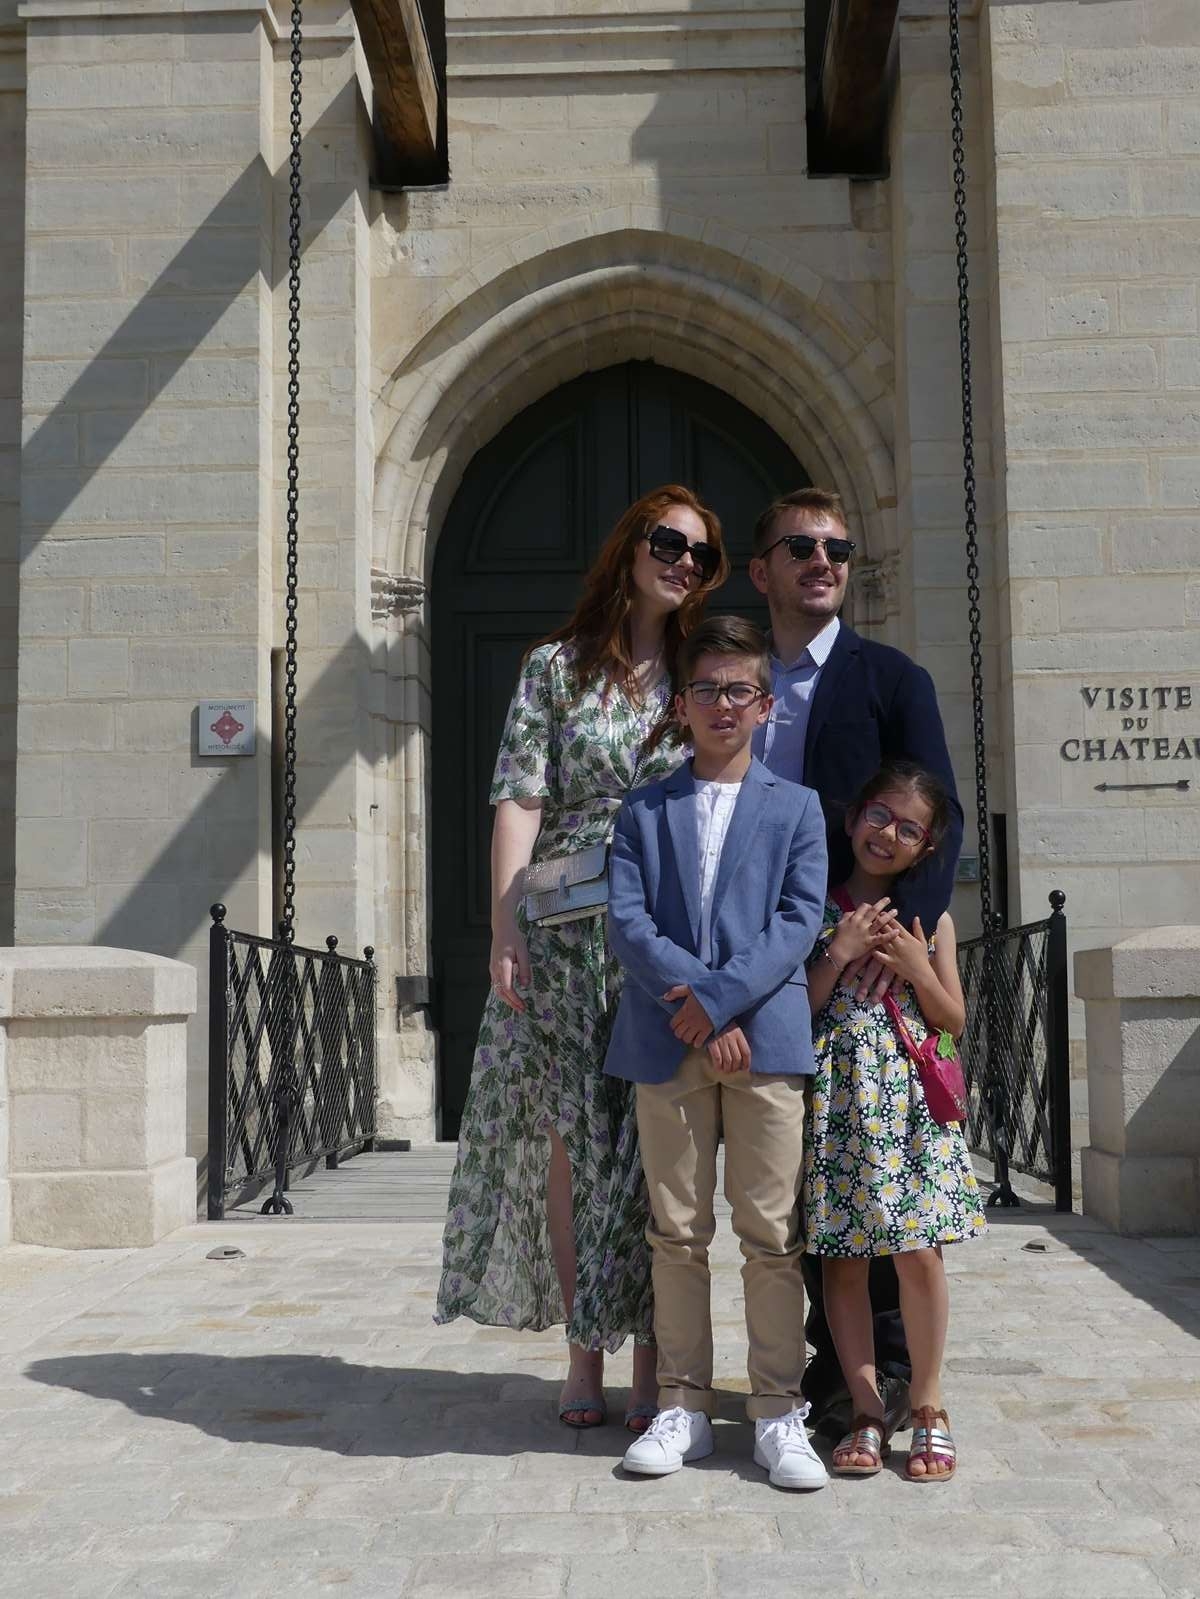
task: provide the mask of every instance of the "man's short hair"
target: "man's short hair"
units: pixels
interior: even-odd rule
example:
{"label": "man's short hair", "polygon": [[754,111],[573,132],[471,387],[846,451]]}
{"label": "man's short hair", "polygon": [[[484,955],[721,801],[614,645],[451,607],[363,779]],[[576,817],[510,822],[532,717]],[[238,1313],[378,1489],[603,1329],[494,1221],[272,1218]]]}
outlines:
{"label": "man's short hair", "polygon": [[753,681],[768,695],[772,690],[772,679],[769,649],[765,635],[754,623],[738,616],[720,615],[707,618],[688,634],[680,646],[676,662],[676,691],[681,692],[688,682],[692,681],[697,661],[705,654],[742,657],[753,663]]}
{"label": "man's short hair", "polygon": [[816,487],[808,487],[788,494],[776,500],[763,511],[755,525],[752,548],[755,556],[759,556],[773,541],[773,534],[777,522],[784,513],[795,510],[808,513],[815,518],[832,520],[848,531],[848,523],[841,496],[833,491]]}

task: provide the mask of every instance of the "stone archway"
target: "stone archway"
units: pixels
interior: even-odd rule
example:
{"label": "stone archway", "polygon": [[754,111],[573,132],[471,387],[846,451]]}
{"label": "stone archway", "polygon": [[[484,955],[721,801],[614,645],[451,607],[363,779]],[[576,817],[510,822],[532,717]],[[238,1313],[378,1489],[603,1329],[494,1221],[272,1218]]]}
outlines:
{"label": "stone archway", "polygon": [[429,644],[425,597],[437,533],[470,461],[515,415],[571,378],[630,360],[653,360],[720,388],[762,419],[819,480],[842,493],[870,574],[880,574],[869,619],[886,634],[891,603],[883,577],[896,560],[895,483],[891,449],[876,415],[890,379],[890,352],[871,327],[813,275],[787,277],[783,258],[761,267],[725,248],[629,226],[598,227],[585,236],[517,262],[507,251],[489,276],[481,267],[396,370],[376,409],[376,434],[385,439],[376,472],[374,585],[376,621],[387,631],[387,669],[383,693],[390,771],[381,788],[387,869],[381,876],[377,925],[386,931],[389,967],[401,974],[401,1027],[396,1048],[386,1039],[381,1052],[381,1129],[427,1137],[434,1111],[434,1044],[428,1012],[428,860],[424,820],[428,806]]}

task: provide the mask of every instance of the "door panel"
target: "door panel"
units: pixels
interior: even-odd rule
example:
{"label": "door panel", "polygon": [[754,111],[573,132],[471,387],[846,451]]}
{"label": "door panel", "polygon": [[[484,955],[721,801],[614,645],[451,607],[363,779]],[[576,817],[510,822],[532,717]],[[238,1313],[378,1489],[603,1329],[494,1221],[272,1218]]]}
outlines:
{"label": "door panel", "polygon": [[432,590],[433,711],[431,820],[434,1019],[441,1037],[442,1137],[456,1136],[469,1077],[481,1009],[487,992],[490,906],[489,862],[492,816],[487,797],[498,742],[522,656],[531,642],[565,620],[577,601],[583,577],[604,538],[632,499],[666,481],[693,486],[721,517],[735,573],[711,603],[713,611],[743,613],[765,625],[766,609],[746,574],[752,525],[762,507],[779,494],[808,484],[808,476],[776,434],[751,412],[713,387],[653,363],[638,362],[587,375],[553,392],[514,419],[471,463],[452,505],[437,545]]}

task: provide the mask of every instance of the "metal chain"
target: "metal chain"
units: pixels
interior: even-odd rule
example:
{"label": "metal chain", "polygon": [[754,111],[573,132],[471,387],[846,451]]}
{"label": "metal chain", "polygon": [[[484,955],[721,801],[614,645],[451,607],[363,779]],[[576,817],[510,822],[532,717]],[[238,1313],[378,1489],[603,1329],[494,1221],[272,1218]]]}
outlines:
{"label": "metal chain", "polygon": [[981,919],[984,932],[992,931],[992,892],[990,856],[990,818],[988,802],[981,638],[981,620],[972,385],[962,66],[959,20],[959,0],[949,0],[949,29],[957,271],[961,374],[964,498],[968,605]]}
{"label": "metal chain", "polygon": [[301,177],[302,33],[301,0],[293,0],[291,12],[290,177],[288,256],[288,334],[286,548],[286,630],[285,653],[283,809],[283,878],[281,939],[288,944],[294,940],[295,887],[296,751],[297,630],[298,606],[298,510],[299,488]]}

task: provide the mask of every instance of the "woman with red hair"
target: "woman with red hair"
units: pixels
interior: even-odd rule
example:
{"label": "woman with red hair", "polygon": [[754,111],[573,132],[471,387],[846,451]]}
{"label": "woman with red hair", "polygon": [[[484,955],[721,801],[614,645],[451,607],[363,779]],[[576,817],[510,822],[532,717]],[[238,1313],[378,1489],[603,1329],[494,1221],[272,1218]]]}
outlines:
{"label": "woman with red hair", "polygon": [[437,1322],[465,1315],[481,1323],[537,1330],[566,1323],[571,1364],[558,1411],[565,1424],[582,1429],[604,1423],[603,1359],[634,1334],[634,1384],[625,1425],[641,1432],[657,1409],[645,1189],[637,1143],[634,1099],[627,1083],[604,1075],[603,1065],[620,982],[619,967],[607,947],[604,908],[558,925],[527,921],[521,893],[526,867],[609,842],[619,804],[630,787],[665,776],[683,757],[677,740],[647,741],[671,703],[672,673],[680,642],[699,620],[708,595],[729,575],[718,518],[689,490],[673,484],[643,496],[623,514],[590,571],[574,616],[528,652],[509,712],[493,780],[491,991],[485,1006],[464,1115],[445,1231]]}

